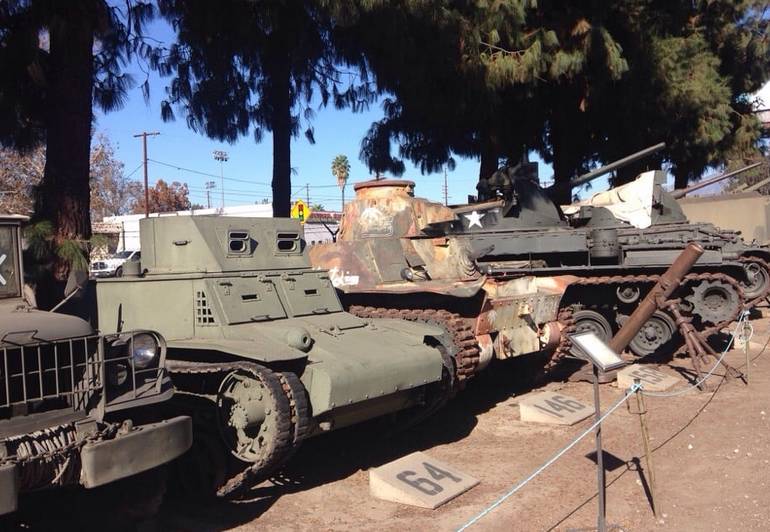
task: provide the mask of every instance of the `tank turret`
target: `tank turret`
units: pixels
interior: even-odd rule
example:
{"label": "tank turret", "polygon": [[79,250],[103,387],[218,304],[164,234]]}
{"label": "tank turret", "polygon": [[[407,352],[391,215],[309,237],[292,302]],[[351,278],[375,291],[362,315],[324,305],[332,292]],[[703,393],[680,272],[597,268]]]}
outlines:
{"label": "tank turret", "polygon": [[558,191],[567,188],[571,189],[585,184],[609,173],[617,169],[624,167],[665,148],[666,144],[662,142],[634,153],[596,169],[576,177],[564,184],[557,182],[547,189],[550,195]]}

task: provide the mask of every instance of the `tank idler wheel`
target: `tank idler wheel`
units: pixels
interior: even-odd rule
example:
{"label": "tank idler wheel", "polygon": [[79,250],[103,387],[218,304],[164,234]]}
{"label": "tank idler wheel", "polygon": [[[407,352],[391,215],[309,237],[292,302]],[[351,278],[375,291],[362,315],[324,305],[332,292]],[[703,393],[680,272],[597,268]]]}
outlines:
{"label": "tank idler wheel", "polygon": [[597,311],[586,309],[582,309],[574,312],[572,317],[574,321],[575,332],[591,332],[595,333],[597,337],[606,342],[610,340],[612,336],[612,329],[610,324],[606,318]]}
{"label": "tank idler wheel", "polygon": [[742,281],[741,285],[743,289],[746,300],[750,301],[766,293],[770,287],[770,273],[763,265],[758,262],[754,262],[749,260],[743,263],[743,267],[746,273],[747,281]]}
{"label": "tank idler wheel", "polygon": [[657,310],[645,323],[637,334],[629,344],[629,348],[633,353],[639,357],[645,357],[653,354],[672,339],[677,328],[673,318],[663,311]]}

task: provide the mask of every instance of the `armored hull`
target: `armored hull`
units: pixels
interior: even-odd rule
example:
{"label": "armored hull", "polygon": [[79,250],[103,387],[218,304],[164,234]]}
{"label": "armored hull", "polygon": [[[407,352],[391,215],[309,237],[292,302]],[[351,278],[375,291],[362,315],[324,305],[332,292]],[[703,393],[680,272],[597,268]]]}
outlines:
{"label": "armored hull", "polygon": [[[356,184],[356,198],[347,204],[337,242],[313,246],[310,253],[314,266],[330,269],[331,279],[342,294],[343,302],[356,312],[363,306],[403,309],[437,308],[455,313],[470,323],[481,347],[490,346],[489,356],[501,358],[543,350],[553,352],[552,363],[563,355],[565,344],[560,338],[567,331],[589,329],[608,339],[617,331],[639,301],[690,240],[681,230],[676,241],[658,242],[653,253],[639,253],[639,234],[622,234],[613,220],[611,228],[597,224],[598,217],[580,227],[573,227],[545,190],[530,178],[516,178],[505,181],[505,194],[493,195],[496,199],[450,208],[414,196],[414,183],[400,180],[374,181]],[[680,294],[700,329],[714,332],[733,319],[743,307],[743,292],[737,278],[744,279],[743,264],[728,260],[720,246],[711,245],[688,278]],[[675,343],[676,325],[671,317],[662,312],[655,315],[629,346],[636,354],[647,355],[665,344]]]}
{"label": "armored hull", "polygon": [[[283,463],[304,439],[333,429],[398,411],[412,423],[443,404],[458,389],[459,367],[473,366],[480,355],[463,343],[462,331],[450,331],[440,324],[406,323],[392,319],[363,319],[344,312],[327,272],[310,269],[301,228],[297,220],[198,216],[149,219],[141,221],[142,270],[98,283],[99,323],[105,330],[152,325],[167,337],[170,370],[183,409],[194,416],[196,452],[189,460],[211,463],[203,478],[184,478],[188,487],[215,488],[220,495],[229,495],[265,477]],[[187,476],[200,465],[182,468]]]}

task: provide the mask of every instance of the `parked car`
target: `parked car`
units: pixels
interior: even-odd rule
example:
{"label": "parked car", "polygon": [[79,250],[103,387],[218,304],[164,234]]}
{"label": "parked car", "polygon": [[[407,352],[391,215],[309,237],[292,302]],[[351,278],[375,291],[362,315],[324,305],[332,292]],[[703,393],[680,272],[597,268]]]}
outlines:
{"label": "parked car", "polygon": [[122,251],[115,254],[111,258],[93,261],[90,268],[90,273],[92,277],[122,277],[124,264],[127,262],[138,262],[142,256],[139,250],[132,251]]}

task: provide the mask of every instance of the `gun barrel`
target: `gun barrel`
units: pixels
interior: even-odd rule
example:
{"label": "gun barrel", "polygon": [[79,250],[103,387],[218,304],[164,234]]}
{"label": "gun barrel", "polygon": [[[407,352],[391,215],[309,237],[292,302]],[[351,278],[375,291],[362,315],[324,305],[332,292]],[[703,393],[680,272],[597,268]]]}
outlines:
{"label": "gun barrel", "polygon": [[759,162],[736,170],[705,179],[686,188],[673,190],[671,193],[674,199],[679,199],[685,196],[689,193],[695,191],[733,176],[737,175],[746,171],[757,167],[764,163]]}
{"label": "gun barrel", "polygon": [[662,142],[644,149],[601,167],[579,176],[570,181],[569,186],[574,187],[579,186],[591,181],[616,169],[628,165],[649,155],[657,152],[665,148],[666,144]]}
{"label": "gun barrel", "polygon": [[757,190],[763,186],[767,185],[770,181],[770,177],[768,177],[742,190],[744,192],[752,192]]}

